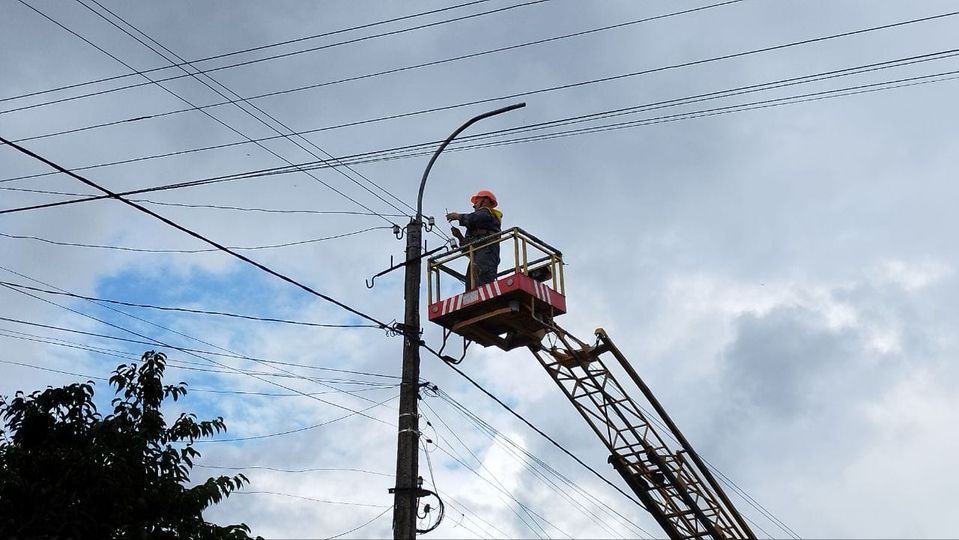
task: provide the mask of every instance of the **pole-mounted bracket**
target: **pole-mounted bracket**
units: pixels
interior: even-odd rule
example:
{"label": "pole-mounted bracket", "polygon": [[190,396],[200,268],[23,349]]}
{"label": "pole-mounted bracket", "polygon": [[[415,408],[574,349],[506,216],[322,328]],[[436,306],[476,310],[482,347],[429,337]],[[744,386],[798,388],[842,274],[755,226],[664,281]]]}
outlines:
{"label": "pole-mounted bracket", "polygon": [[418,498],[427,497],[433,495],[433,492],[419,487],[415,488],[402,488],[394,487],[388,489],[388,493],[393,494],[397,494],[404,495],[411,494]]}
{"label": "pole-mounted bracket", "polygon": [[366,280],[366,286],[370,289],[374,287],[376,278],[382,276],[398,269],[406,266],[411,263],[415,262],[434,254],[439,251],[447,248],[446,244],[439,246],[439,247],[422,254],[417,257],[409,259],[399,264],[393,264],[393,260],[391,256],[391,266],[387,269],[380,272],[375,275],[370,279]]}

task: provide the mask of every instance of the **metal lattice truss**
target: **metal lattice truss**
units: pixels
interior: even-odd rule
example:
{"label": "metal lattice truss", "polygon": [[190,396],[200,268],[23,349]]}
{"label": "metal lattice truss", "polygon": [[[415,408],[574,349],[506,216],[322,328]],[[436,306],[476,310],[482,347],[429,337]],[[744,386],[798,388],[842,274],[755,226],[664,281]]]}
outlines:
{"label": "metal lattice truss", "polygon": [[[728,500],[720,487],[639,377],[602,329],[597,330],[597,344],[591,347],[555,326],[548,338],[557,344],[551,348],[529,347],[532,352],[611,452],[610,462],[623,477],[671,539],[707,538],[756,538]],[[617,359],[645,396],[656,413],[645,411],[630,397],[608,369],[602,358],[603,354],[611,354]],[[654,428],[652,417],[672,435],[674,451]]]}

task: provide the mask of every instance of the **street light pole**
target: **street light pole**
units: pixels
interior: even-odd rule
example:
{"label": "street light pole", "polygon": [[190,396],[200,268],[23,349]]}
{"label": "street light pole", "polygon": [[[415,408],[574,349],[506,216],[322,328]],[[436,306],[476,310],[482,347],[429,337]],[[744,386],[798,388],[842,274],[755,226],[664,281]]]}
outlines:
{"label": "street light pole", "polygon": [[399,409],[396,475],[393,524],[394,539],[412,539],[416,538],[417,501],[421,494],[418,478],[418,450],[419,436],[418,409],[420,361],[419,350],[421,344],[420,331],[419,303],[421,279],[422,229],[422,202],[426,181],[433,165],[440,154],[456,136],[473,124],[483,119],[524,107],[526,103],[519,103],[481,114],[467,121],[451,134],[434,153],[423,174],[418,193],[416,214],[407,227],[406,263],[404,292],[405,304],[403,362]]}

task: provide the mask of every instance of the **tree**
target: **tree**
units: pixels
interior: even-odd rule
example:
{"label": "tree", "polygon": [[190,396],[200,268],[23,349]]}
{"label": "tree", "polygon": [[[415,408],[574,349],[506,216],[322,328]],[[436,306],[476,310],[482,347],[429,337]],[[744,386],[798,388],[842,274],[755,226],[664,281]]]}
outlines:
{"label": "tree", "polygon": [[201,455],[192,446],[195,440],[227,430],[222,418],[198,422],[195,415],[183,413],[168,427],[161,411],[162,402],[169,397],[176,401],[187,393],[186,384],[163,385],[162,379],[166,364],[165,355],[151,351],[142,355],[140,364],[119,365],[108,381],[115,390],[112,414],[102,418],[93,401],[93,381],[30,393],[17,392],[12,400],[0,396],[0,508],[0,538],[143,539],[157,540],[190,539],[249,539],[249,529],[245,524],[221,526],[205,522],[201,513],[249,481],[244,475],[212,477],[200,484],[187,487],[195,458]]}

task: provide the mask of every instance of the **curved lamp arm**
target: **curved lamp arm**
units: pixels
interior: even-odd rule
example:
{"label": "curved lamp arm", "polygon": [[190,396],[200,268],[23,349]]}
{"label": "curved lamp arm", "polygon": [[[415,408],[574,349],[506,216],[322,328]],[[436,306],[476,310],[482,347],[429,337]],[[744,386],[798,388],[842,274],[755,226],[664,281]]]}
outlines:
{"label": "curved lamp arm", "polygon": [[453,132],[440,146],[435,152],[431,158],[423,174],[418,193],[417,204],[416,223],[422,222],[422,200],[428,175],[434,163],[440,154],[450,143],[456,136],[473,124],[483,119],[496,115],[508,112],[526,106],[525,102],[505,107],[478,115],[470,119]]}

